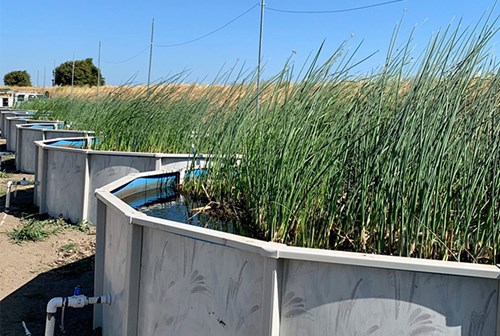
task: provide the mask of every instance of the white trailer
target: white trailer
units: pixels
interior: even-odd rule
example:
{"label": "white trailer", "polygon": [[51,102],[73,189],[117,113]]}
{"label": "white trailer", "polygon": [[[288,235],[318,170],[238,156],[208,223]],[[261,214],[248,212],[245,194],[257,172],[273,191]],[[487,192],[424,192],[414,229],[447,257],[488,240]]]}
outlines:
{"label": "white trailer", "polygon": [[29,100],[40,99],[45,99],[46,97],[45,95],[34,92],[22,92],[10,91],[0,92],[0,107],[15,107],[21,102]]}

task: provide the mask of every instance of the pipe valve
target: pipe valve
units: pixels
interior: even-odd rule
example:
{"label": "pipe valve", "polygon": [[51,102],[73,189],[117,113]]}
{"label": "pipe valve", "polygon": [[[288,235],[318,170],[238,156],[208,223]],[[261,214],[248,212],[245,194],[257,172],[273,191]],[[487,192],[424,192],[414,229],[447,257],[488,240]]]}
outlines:
{"label": "pipe valve", "polygon": [[[58,308],[62,308],[64,312],[65,307],[78,308],[82,308],[88,305],[93,304],[106,304],[111,305],[112,301],[112,295],[108,294],[100,296],[92,297],[88,297],[80,293],[80,288],[76,287],[74,291],[74,295],[70,297],[59,297],[53,298],[48,302],[47,307],[47,318],[45,332],[45,336],[54,336],[55,318],[55,314]],[[64,315],[62,315],[62,323],[64,320]]]}

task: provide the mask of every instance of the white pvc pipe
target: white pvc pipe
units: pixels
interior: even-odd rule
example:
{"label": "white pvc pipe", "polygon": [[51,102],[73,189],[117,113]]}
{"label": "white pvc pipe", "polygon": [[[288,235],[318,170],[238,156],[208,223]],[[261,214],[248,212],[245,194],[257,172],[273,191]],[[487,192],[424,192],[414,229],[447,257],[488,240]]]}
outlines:
{"label": "white pvc pipe", "polygon": [[46,321],[45,336],[53,336],[55,328],[56,322],[55,314],[58,308],[63,307],[81,308],[87,305],[92,304],[107,304],[111,305],[112,299],[111,293],[103,296],[93,297],[87,297],[84,295],[79,295],[68,297],[59,297],[53,298],[49,301],[47,305],[46,316]]}
{"label": "white pvc pipe", "polygon": [[20,180],[15,181],[11,180],[7,182],[6,198],[5,205],[5,212],[7,212],[8,211],[10,207],[10,203],[12,188],[13,185],[25,185],[23,186],[29,185],[33,185],[38,184],[34,181],[29,181],[24,178]]}
{"label": "white pvc pipe", "polygon": [[30,331],[28,329],[25,322],[23,321],[22,320],[22,325],[25,331],[25,336],[32,336]]}
{"label": "white pvc pipe", "polygon": [[10,206],[11,188],[13,183],[12,181],[8,181],[7,184],[6,198],[5,207],[5,211],[7,211],[8,210]]}
{"label": "white pvc pipe", "polygon": [[58,297],[57,298],[53,298],[48,302],[47,307],[46,321],[45,336],[53,336],[54,334],[56,320],[55,317],[55,313],[57,312],[57,308],[62,307],[66,298]]}

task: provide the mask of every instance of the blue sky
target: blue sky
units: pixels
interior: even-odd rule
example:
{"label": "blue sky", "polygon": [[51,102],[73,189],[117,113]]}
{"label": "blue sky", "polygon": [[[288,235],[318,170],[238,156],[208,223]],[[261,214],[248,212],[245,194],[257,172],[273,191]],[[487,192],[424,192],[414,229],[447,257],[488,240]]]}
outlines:
{"label": "blue sky", "polygon": [[[27,70],[31,75],[32,83],[42,86],[45,68],[45,85],[50,85],[52,66],[72,59],[74,53],[77,60],[92,57],[97,65],[98,41],[102,42],[101,57],[101,70],[108,84],[119,85],[133,79],[135,84],[147,82],[149,49],[128,62],[114,63],[128,59],[148,47],[151,33],[151,19],[155,17],[155,44],[176,44],[193,39],[216,29],[253,7],[251,11],[221,31],[195,42],[181,46],[167,48],[153,47],[152,80],[159,80],[187,69],[190,74],[187,81],[211,81],[222,67],[228,68],[236,63],[253,69],[257,63],[260,9],[257,0],[221,1],[164,1],[90,0],[84,1],[50,0],[44,1],[24,0],[21,7],[6,0],[0,0],[0,77],[12,70]],[[495,0],[405,0],[399,2],[357,11],[333,14],[290,14],[266,10],[264,20],[263,61],[266,65],[264,76],[276,74],[291,54],[296,65],[301,65],[325,40],[324,57],[331,55],[344,40],[349,39],[349,45],[353,48],[363,40],[362,46],[356,57],[360,59],[374,52],[380,51],[355,71],[367,72],[382,64],[393,31],[397,23],[402,19],[401,37],[407,37],[413,28],[417,27],[413,43],[416,49],[422,48],[437,31],[462,18],[463,26],[475,24],[482,15],[494,7]],[[336,10],[375,4],[388,0],[358,0],[344,1],[266,0],[266,7],[289,10],[308,11]],[[500,50],[495,44],[497,36],[493,40],[491,50],[497,56]],[[494,16],[500,15],[500,3],[493,11]]]}

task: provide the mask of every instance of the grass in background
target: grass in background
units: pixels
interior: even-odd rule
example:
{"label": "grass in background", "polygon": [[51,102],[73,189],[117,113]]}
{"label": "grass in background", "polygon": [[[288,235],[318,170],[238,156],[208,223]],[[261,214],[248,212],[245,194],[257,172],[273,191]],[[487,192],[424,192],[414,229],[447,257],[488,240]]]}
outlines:
{"label": "grass in background", "polygon": [[[135,96],[129,96],[130,89],[125,87],[120,88],[107,95],[102,95],[100,99],[65,98],[34,101],[24,105],[39,110],[39,117],[43,118],[47,117],[46,112],[50,110],[50,118],[67,121],[72,129],[86,129],[95,131],[99,137],[101,149],[108,149],[150,152],[189,152],[198,133],[197,128],[203,129],[209,119],[217,115],[222,106],[229,104],[231,99],[236,99],[238,92],[246,90],[240,86],[208,85],[203,87],[195,84],[189,85],[183,85],[176,82],[174,77],[171,84],[164,84],[153,87],[149,93],[145,87],[137,88]],[[214,105],[214,101],[218,101],[218,106]]]}
{"label": "grass in background", "polygon": [[[293,245],[426,258],[489,263],[498,262],[500,237],[500,112],[500,77],[498,64],[488,55],[488,44],[497,31],[496,21],[468,29],[449,28],[434,36],[423,54],[415,57],[411,51],[411,37],[399,47],[396,31],[383,68],[372,76],[353,79],[354,57],[343,44],[326,63],[319,64],[319,54],[305,67],[297,71],[291,63],[264,85],[262,102],[258,114],[255,108],[255,84],[253,75],[241,76],[233,83],[222,77],[222,85],[183,85],[181,91],[175,78],[170,84],[157,85],[150,94],[143,88],[130,95],[130,88],[122,88],[97,99],[62,98],[31,103],[30,108],[52,111],[54,117],[70,121],[75,128],[95,130],[101,140],[102,148],[133,151],[214,153],[209,174],[187,185],[186,189],[236,209],[261,228],[267,239]],[[242,158],[240,164],[235,164],[239,154]]]}

